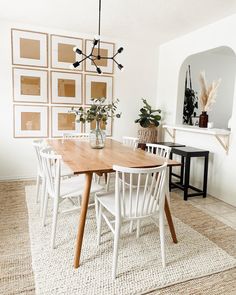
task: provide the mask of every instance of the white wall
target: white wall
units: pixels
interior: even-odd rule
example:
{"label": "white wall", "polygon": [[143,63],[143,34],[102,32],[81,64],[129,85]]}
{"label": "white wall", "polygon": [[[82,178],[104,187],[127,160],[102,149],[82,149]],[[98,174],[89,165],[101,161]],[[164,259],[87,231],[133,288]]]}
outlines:
{"label": "white wall", "polygon": [[[189,64],[191,67],[191,72],[193,89],[197,92],[198,96],[200,95],[200,91],[201,89],[199,80],[200,72],[205,70],[208,86],[213,80],[217,81],[221,77],[221,83],[218,89],[217,94],[216,102],[213,104],[212,108],[208,113],[209,118],[209,122],[213,122],[215,128],[227,128],[229,120],[232,114],[232,110],[234,91],[234,87],[236,71],[236,56],[234,52],[229,48],[225,47],[220,47],[222,48],[215,49],[188,57],[184,62],[181,68],[179,76],[179,80],[178,101],[180,100],[183,104],[185,79],[186,71]],[[195,109],[197,115],[201,115],[201,108],[200,103],[198,110]],[[182,116],[178,113],[179,117],[177,120],[178,122],[182,123]]]}
{"label": "white wall", "polygon": [[[76,36],[84,38],[94,38],[90,36],[77,32],[69,32],[51,28],[39,27],[14,23],[9,23],[4,21],[0,21],[0,115],[0,180],[11,179],[36,176],[36,162],[34,152],[31,145],[32,139],[13,139],[13,117],[12,88],[11,35],[10,28],[16,28],[37,31],[61,35]],[[136,136],[137,125],[133,123],[141,106],[141,97],[145,97],[149,99],[150,103],[154,103],[156,95],[156,83],[155,78],[157,75],[157,55],[155,60],[152,59],[157,50],[154,44],[148,45],[144,42],[142,48],[131,40],[111,40],[110,37],[107,41],[115,42],[117,47],[122,45],[125,49],[119,59],[125,68],[123,73],[116,69],[114,83],[114,98],[120,98],[119,110],[122,112],[122,118],[114,122],[113,131],[113,136],[118,139],[121,139],[122,135]]]}
{"label": "white wall", "polygon": [[[236,18],[236,14],[218,22],[162,45],[159,50],[158,90],[157,101],[158,105],[165,111],[165,121],[171,124],[175,124],[177,120],[179,111],[182,110],[182,103],[178,106],[178,85],[180,68],[186,58],[194,54],[222,46],[227,46],[236,52],[236,40],[235,36]],[[235,177],[236,155],[236,142],[235,138],[236,130],[236,98],[234,92],[234,103],[232,109],[232,131],[230,139],[230,147],[228,156],[213,136],[176,131],[176,142],[209,150],[211,152],[209,172],[209,179],[208,192],[212,195],[217,197],[231,204],[236,206],[236,184]],[[195,168],[196,182],[200,183],[200,169],[203,167],[200,159],[195,164]],[[166,139],[170,140],[167,134],[165,134]]]}

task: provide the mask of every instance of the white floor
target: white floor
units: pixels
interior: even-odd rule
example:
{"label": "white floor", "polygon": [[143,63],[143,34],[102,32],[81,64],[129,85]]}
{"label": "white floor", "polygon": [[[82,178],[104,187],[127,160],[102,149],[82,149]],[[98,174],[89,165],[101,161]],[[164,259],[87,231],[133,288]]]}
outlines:
{"label": "white floor", "polygon": [[232,205],[227,204],[220,200],[209,195],[205,198],[199,197],[190,197],[187,202],[191,203],[193,206],[205,212],[210,215],[229,226],[235,229],[236,229],[236,207],[230,206]]}

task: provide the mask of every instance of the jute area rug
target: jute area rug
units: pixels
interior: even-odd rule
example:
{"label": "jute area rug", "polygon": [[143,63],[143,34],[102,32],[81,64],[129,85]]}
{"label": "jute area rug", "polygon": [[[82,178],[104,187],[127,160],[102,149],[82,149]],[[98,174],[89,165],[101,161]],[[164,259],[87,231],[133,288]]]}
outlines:
{"label": "jute area rug", "polygon": [[75,235],[78,223],[78,213],[58,215],[57,248],[53,250],[50,248],[51,216],[50,211],[47,220],[47,226],[42,228],[39,216],[39,209],[35,202],[35,186],[27,186],[26,191],[26,198],[28,209],[31,246],[32,262],[35,279],[36,294],[102,294],[106,295],[117,294],[146,294],[159,289],[179,283],[217,273],[236,267],[236,258],[212,241],[179,219],[174,218],[179,244],[173,244],[166,225],[166,247],[167,267],[163,268],[161,262],[159,235],[158,228],[149,222],[143,223],[140,238],[136,240],[135,233],[128,234],[129,223],[123,227],[119,251],[118,270],[118,278],[113,282],[111,278],[111,268],[113,245],[113,236],[104,224],[103,229],[102,244],[98,247],[96,243],[96,230],[95,213],[93,208],[88,210],[87,220],[80,268],[76,270],[73,267],[73,262]]}

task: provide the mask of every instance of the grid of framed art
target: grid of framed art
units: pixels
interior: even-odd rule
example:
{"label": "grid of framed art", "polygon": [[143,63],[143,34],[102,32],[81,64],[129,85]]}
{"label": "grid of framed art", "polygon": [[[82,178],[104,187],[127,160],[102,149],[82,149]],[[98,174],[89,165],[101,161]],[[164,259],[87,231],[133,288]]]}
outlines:
{"label": "grid of framed art", "polygon": [[[11,29],[12,45],[12,66],[13,110],[14,137],[19,138],[62,137],[64,132],[88,132],[94,128],[93,123],[80,124],[76,123],[76,116],[69,112],[72,106],[77,107],[81,106],[88,107],[92,104],[91,98],[99,98],[106,97],[106,102],[110,104],[113,100],[114,68],[113,62],[105,60],[100,66],[102,70],[107,75],[97,75],[95,70],[87,60],[83,67],[83,63],[75,70],[71,70],[69,66],[77,60],[81,59],[73,50],[74,47],[85,49],[88,53],[91,49],[91,40],[83,40],[82,38],[63,36],[41,32],[36,32],[18,29]],[[115,48],[115,43],[101,42],[101,51],[103,56],[113,55]],[[112,136],[112,120],[108,120],[107,124],[100,127],[105,130],[108,136]]]}

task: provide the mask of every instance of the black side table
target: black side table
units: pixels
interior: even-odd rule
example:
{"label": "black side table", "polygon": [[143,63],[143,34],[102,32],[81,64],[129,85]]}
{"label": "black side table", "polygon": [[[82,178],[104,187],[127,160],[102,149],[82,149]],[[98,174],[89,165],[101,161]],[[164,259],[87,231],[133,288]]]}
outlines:
{"label": "black side table", "polygon": [[[208,165],[209,151],[199,149],[192,147],[175,147],[177,148],[172,148],[171,153],[171,159],[174,153],[181,156],[182,167],[181,168],[181,174],[177,176],[174,172],[173,174],[171,167],[170,170],[170,188],[175,187],[179,188],[184,191],[184,200],[188,200],[188,197],[195,196],[203,195],[204,199],[206,197],[207,191],[207,185]],[[202,190],[193,186],[189,184],[191,158],[194,157],[204,157],[204,165],[203,184],[203,188]],[[180,178],[180,182],[172,182],[172,176],[174,176]],[[194,193],[188,193],[188,189],[191,189],[197,192]]]}

